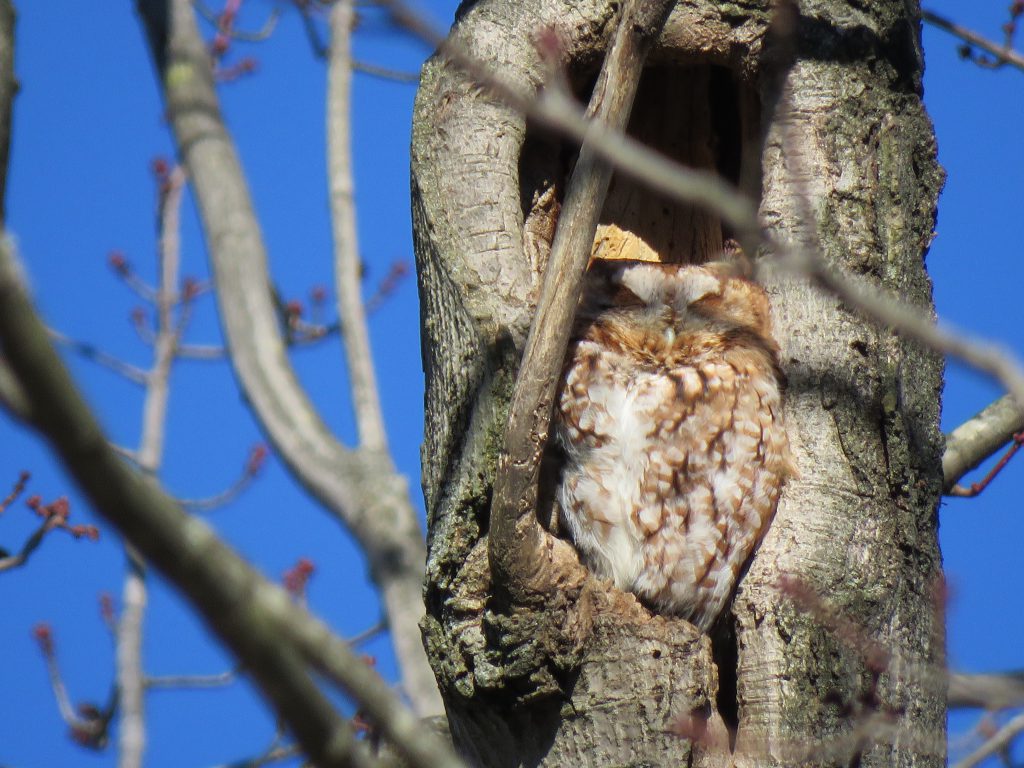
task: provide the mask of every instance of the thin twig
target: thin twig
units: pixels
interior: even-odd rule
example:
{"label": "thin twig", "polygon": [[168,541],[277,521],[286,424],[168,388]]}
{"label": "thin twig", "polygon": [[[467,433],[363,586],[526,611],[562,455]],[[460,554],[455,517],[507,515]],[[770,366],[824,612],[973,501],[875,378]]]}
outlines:
{"label": "thin twig", "polygon": [[324,59],[328,58],[328,46],[323,42],[312,15],[307,6],[299,5],[299,10],[307,37],[314,54],[317,58]]}
{"label": "thin twig", "polygon": [[965,758],[954,764],[952,768],[972,768],[978,765],[988,757],[999,753],[1008,747],[1016,736],[1024,731],[1024,714],[1018,714],[1002,727],[980,747]]}
{"label": "thin twig", "polygon": [[21,471],[9,494],[4,499],[0,500],[0,514],[2,514],[24,491],[31,474],[26,471]]}
{"label": "thin twig", "polygon": [[[260,42],[268,39],[275,29],[281,14],[280,8],[273,7],[266,21],[261,29],[249,32],[236,30],[232,27],[227,33],[231,39],[246,42]],[[193,4],[202,17],[212,25],[219,30],[221,26],[220,21],[220,14],[209,7],[201,0],[192,0]]]}
{"label": "thin twig", "polygon": [[33,633],[43,655],[51,685],[61,718],[69,728],[72,736],[80,745],[92,748],[101,748],[106,744],[109,725],[117,706],[118,698],[116,686],[111,689],[107,705],[102,709],[87,704],[76,708],[72,703],[57,663],[56,648],[52,631],[48,624],[40,624],[35,627]]}
{"label": "thin twig", "polygon": [[266,446],[259,444],[252,448],[239,476],[232,485],[223,491],[205,498],[189,499],[178,500],[183,508],[192,512],[206,512],[223,506],[235,500],[251,485],[262,467],[267,454]]}
{"label": "thin twig", "polygon": [[108,264],[118,277],[140,298],[147,303],[153,303],[156,299],[156,290],[138,276],[125,256],[121,251],[112,251],[108,257]]}
{"label": "thin twig", "polygon": [[48,519],[43,521],[40,525],[26,540],[17,553],[0,557],[0,572],[5,572],[25,565],[29,558],[41,544],[47,533],[54,529],[52,521]]}
{"label": "thin twig", "polygon": [[361,292],[359,247],[355,211],[354,183],[351,152],[351,87],[352,83],[351,36],[355,15],[352,0],[338,0],[329,11],[328,22],[330,33],[326,103],[326,122],[329,189],[334,250],[335,288],[360,447],[383,454],[387,452],[387,441],[371,352],[365,312]]}
{"label": "thin twig", "polygon": [[929,10],[922,9],[922,19],[927,22],[947,32],[971,45],[981,49],[992,56],[996,66],[1009,65],[1013,66],[1024,71],[1024,55],[1007,45],[1001,45],[971,30]]}
{"label": "thin twig", "polygon": [[382,621],[349,638],[346,641],[350,646],[355,647],[367,642],[388,629],[386,622]]}
{"label": "thin twig", "polygon": [[400,83],[413,84],[418,82],[420,76],[418,72],[410,72],[402,71],[376,65],[370,63],[352,60],[352,69],[358,72],[381,79]]}
{"label": "thin twig", "polygon": [[189,344],[181,344],[178,349],[178,358],[208,361],[222,360],[226,357],[227,353],[226,349],[222,346]]}
{"label": "thin twig", "polygon": [[[176,322],[173,313],[177,298],[180,258],[180,211],[185,181],[184,171],[178,165],[160,178],[158,267],[159,279],[156,295],[156,333],[153,347],[155,360],[148,376],[143,409],[142,432],[136,454],[139,467],[146,476],[155,477],[161,465],[165,438],[170,374],[182,328],[181,322]],[[146,578],[147,566],[141,555],[130,544],[125,548],[128,562],[122,592],[122,609],[117,629],[117,679],[120,692],[119,753],[119,768],[141,768],[146,744],[145,701],[145,677],[142,660],[144,618],[148,597]]]}
{"label": "thin twig", "polygon": [[975,497],[982,493],[994,479],[1007,465],[1024,444],[1024,432],[1018,432],[1013,437],[1013,441],[1010,447],[985,476],[980,480],[966,487],[959,484],[954,485],[947,493],[951,496],[969,498]]}
{"label": "thin twig", "polygon": [[234,501],[252,484],[254,477],[244,472],[230,487],[216,494],[207,497],[197,498],[187,498],[179,499],[180,506],[192,513],[205,513],[224,506]]}
{"label": "thin twig", "polygon": [[[91,525],[69,525],[67,521],[69,510],[67,499],[63,497],[45,505],[37,495],[27,499],[27,506],[43,518],[43,522],[28,538],[17,553],[0,558],[0,572],[23,566],[38,548],[47,534],[54,530],[63,530],[76,539],[85,538],[95,541],[99,537],[98,529]],[[13,494],[9,498],[14,498]]]}
{"label": "thin twig", "polygon": [[110,442],[110,446],[112,450],[127,461],[136,466],[139,466],[137,451]]}
{"label": "thin twig", "polygon": [[159,689],[180,689],[184,688],[201,689],[220,688],[231,684],[238,679],[238,670],[229,670],[221,673],[206,675],[182,675],[150,676],[145,678],[144,683],[145,687],[150,690]]}
{"label": "thin twig", "polygon": [[148,375],[146,371],[131,364],[127,363],[89,343],[73,339],[58,331],[51,329],[50,334],[55,341],[88,359],[109,369],[134,383],[144,385],[146,384]]}
{"label": "thin twig", "polygon": [[273,745],[258,756],[224,764],[216,768],[259,768],[263,766],[295,757],[302,753],[297,744]]}
{"label": "thin twig", "polygon": [[964,476],[1013,439],[1014,435],[1024,430],[1024,412],[1008,394],[994,402],[946,436],[946,445],[942,460],[945,490],[949,494]]}

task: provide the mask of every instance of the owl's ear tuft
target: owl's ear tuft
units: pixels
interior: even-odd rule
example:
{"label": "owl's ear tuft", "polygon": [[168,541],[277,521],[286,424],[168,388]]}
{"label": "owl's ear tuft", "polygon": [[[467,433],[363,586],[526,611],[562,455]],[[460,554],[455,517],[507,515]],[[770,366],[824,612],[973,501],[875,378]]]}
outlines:
{"label": "owl's ear tuft", "polygon": [[753,265],[736,240],[731,238],[725,241],[722,251],[716,258],[702,265],[702,266],[723,278],[735,278],[750,279],[753,274]]}

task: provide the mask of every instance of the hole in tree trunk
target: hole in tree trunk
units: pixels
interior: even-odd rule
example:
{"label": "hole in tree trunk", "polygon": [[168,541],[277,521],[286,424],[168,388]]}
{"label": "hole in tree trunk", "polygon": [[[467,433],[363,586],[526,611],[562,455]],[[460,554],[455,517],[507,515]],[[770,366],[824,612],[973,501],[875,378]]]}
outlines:
{"label": "hole in tree trunk", "polygon": [[738,649],[734,624],[731,614],[727,610],[712,633],[712,656],[718,672],[718,689],[716,705],[730,735],[730,751],[735,747],[734,743],[739,721],[737,678],[738,660]]}
{"label": "hole in tree trunk", "polygon": [[[687,166],[716,172],[758,201],[761,189],[760,144],[760,100],[755,89],[728,69],[719,65],[700,64],[683,66],[657,65],[644,70],[628,129],[629,134],[668,157]],[[614,174],[601,217],[601,224],[613,224],[642,238],[665,262],[699,263],[716,257],[732,233],[711,212],[674,201],[619,172]],[[548,189],[555,186],[555,197],[561,198],[577,149],[548,135],[530,134],[524,146],[520,163],[521,198],[528,229],[550,211],[537,203]],[[593,78],[579,91],[579,99],[585,102],[593,85]]]}
{"label": "hole in tree trunk", "polygon": [[[644,70],[628,128],[630,135],[678,163],[719,174],[757,202],[761,194],[761,102],[756,88],[722,65],[688,64],[684,66],[660,64]],[[732,234],[714,213],[670,199],[622,173],[615,172],[599,223],[617,226],[642,238],[665,263],[701,263],[716,258]],[[578,152],[577,146],[545,132],[529,132],[520,156],[520,186],[525,225],[524,245],[535,268],[538,287],[553,237],[559,204]],[[731,617],[727,613],[712,633],[713,654],[719,681],[717,708],[734,739],[738,721],[737,677],[738,649]],[[557,483],[557,460],[545,463],[538,514],[549,531],[556,532],[557,513],[551,491]],[[592,72],[577,95],[585,104],[595,81]]]}

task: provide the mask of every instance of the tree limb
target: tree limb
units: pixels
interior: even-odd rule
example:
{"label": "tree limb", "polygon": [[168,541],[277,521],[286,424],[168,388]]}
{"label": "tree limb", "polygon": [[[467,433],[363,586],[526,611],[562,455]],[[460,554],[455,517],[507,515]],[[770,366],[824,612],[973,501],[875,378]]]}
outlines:
{"label": "tree limb", "polygon": [[1024,669],[1000,673],[990,674],[974,674],[950,673],[948,687],[948,708],[979,708],[993,710],[1024,706]]}
{"label": "tree limb", "polygon": [[[537,485],[541,458],[547,439],[552,405],[596,230],[613,169],[584,141],[569,184],[545,273],[540,297],[512,395],[509,417],[495,479],[491,511],[488,550],[494,578],[508,588],[532,590],[546,587],[540,566],[548,561],[538,556],[542,532],[536,517]],[[625,130],[647,54],[674,3],[669,0],[653,2],[629,2],[624,5],[588,108],[588,119],[619,131]]]}
{"label": "tree limb", "polygon": [[997,65],[1009,64],[1024,71],[1024,56],[1007,45],[1000,45],[977,33],[929,10],[922,9],[921,14],[924,21],[945,31],[973,46],[982,49],[993,57]]}
{"label": "tree limb", "polygon": [[327,135],[328,177],[334,246],[335,285],[342,338],[346,352],[360,447],[372,451],[387,452],[387,442],[371,353],[362,296],[360,275],[361,269],[355,212],[354,185],[351,152],[351,85],[352,81],[351,34],[356,17],[352,0],[338,0],[329,11],[330,42],[327,57]]}
{"label": "tree limb", "polygon": [[379,587],[401,670],[403,687],[421,715],[441,711],[440,698],[419,639],[418,622],[424,611],[421,594],[425,547],[406,481],[377,450],[348,451],[331,433],[301,387],[287,357],[273,305],[265,246],[238,158],[221,116],[210,59],[198,32],[190,0],[136,0],[146,28],[180,154],[193,186],[216,282],[221,319],[234,370],[246,399],[279,455],[302,486],[350,529],[366,554],[372,578]]}
{"label": "tree limb", "polygon": [[1003,726],[990,738],[976,750],[964,759],[954,764],[952,768],[972,768],[980,764],[985,758],[999,753],[1008,747],[1016,736],[1024,731],[1024,714],[1019,714]]}
{"label": "tree limb", "polygon": [[345,643],[288,597],[284,590],[262,578],[201,521],[186,514],[152,479],[130,469],[114,452],[55,351],[19,283],[6,240],[0,248],[0,346],[38,416],[34,425],[49,441],[96,510],[112,524],[185,595],[251,675],[312,760],[319,766],[368,766],[373,764],[346,720],[342,719],[309,675],[307,663],[343,687],[411,765],[420,768],[459,768],[461,764],[448,747],[424,733],[417,718],[406,709],[376,673],[360,661]]}
{"label": "tree limb", "polygon": [[945,451],[943,455],[944,491],[948,494],[964,476],[1013,439],[1014,435],[1024,429],[1024,412],[1010,395],[1005,395],[991,404],[947,435]]}

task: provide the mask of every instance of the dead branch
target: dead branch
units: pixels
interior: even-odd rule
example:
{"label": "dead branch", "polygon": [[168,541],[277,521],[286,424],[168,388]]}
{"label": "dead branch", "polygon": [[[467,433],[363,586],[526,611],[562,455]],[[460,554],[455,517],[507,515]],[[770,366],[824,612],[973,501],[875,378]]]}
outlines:
{"label": "dead branch", "polygon": [[[595,153],[585,140],[571,178],[544,276],[542,290],[515,385],[493,490],[488,550],[493,573],[499,582],[514,590],[543,590],[551,574],[542,574],[542,564],[548,560],[539,556],[542,532],[535,514],[540,461],[547,439],[551,409],[600,214],[612,175],[612,167]],[[594,123],[621,132],[626,126],[647,53],[662,28],[673,1],[624,3],[588,108],[588,118]]]}

